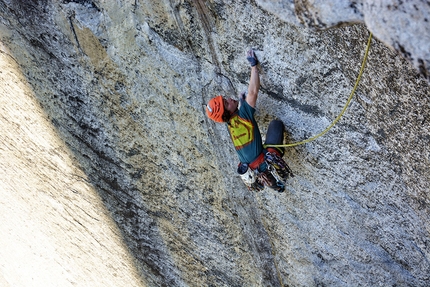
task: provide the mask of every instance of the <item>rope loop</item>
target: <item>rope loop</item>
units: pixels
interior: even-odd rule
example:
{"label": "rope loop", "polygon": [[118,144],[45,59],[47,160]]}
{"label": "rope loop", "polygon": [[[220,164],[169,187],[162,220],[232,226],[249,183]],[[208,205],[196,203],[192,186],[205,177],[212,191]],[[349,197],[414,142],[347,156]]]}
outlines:
{"label": "rope loop", "polygon": [[359,84],[367,59],[370,48],[372,37],[372,33],[370,33],[368,40],[366,49],[365,53],[359,73],[358,77],[347,101],[342,111],[341,112],[331,124],[324,130],[320,133],[312,137],[302,141],[288,144],[273,145],[271,144],[264,145],[263,144],[264,148],[269,147],[290,147],[297,146],[303,144],[308,143],[322,136],[330,130],[340,119],[345,112],[346,110],[353,98],[353,96]]}

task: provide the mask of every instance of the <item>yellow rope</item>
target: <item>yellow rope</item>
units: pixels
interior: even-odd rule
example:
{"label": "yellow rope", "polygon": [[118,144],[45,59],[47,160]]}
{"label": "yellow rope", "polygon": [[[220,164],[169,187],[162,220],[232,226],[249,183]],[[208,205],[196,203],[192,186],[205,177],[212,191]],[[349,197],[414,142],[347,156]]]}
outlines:
{"label": "yellow rope", "polygon": [[357,88],[363,72],[367,58],[370,47],[372,37],[372,33],[370,33],[367,44],[367,47],[365,53],[364,58],[362,62],[361,68],[355,84],[353,89],[342,111],[341,112],[337,117],[325,130],[318,134],[308,139],[298,142],[287,144],[281,144],[277,145],[269,144],[264,145],[265,149],[267,147],[290,147],[299,145],[307,143],[312,141],[320,137],[326,133],[337,123],[344,113],[349,105]]}

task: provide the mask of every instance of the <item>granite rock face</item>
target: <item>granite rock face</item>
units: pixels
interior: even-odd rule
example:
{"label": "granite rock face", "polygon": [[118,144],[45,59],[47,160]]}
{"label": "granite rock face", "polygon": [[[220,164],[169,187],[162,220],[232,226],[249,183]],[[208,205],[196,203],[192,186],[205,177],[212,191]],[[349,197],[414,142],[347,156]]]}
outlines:
{"label": "granite rock face", "polygon": [[262,8],[275,15],[285,22],[297,25],[301,24],[312,29],[325,29],[355,23],[364,23],[369,31],[389,47],[401,54],[413,64],[425,78],[430,79],[430,3],[425,0],[408,1],[394,0],[363,0],[359,1],[341,0],[326,1],[322,0],[255,0]]}
{"label": "granite rock face", "polygon": [[[366,10],[376,14],[378,5],[355,1],[354,8],[339,1],[155,1],[4,1],[0,2],[1,125],[0,211],[3,219],[0,225],[0,257],[5,258],[0,265],[0,284],[7,286],[240,286],[428,286],[430,282],[430,171],[430,106],[427,58],[407,47],[406,58],[388,46],[400,49],[381,36],[385,34],[397,39],[425,39],[428,26],[399,27],[395,35],[385,26],[371,27]],[[352,103],[339,123],[323,137],[308,144],[286,149],[285,159],[297,176],[287,183],[286,193],[279,194],[267,189],[259,193],[250,193],[236,174],[237,159],[224,125],[213,123],[205,117],[204,106],[211,97],[218,94],[234,97],[247,88],[250,70],[244,54],[252,46],[260,60],[261,87],[257,107],[257,120],[263,133],[272,119],[282,119],[286,128],[285,142],[298,141],[319,133],[339,114],[355,82],[365,50],[368,34],[364,24],[338,27],[340,23],[363,21],[375,35],[363,77]],[[336,27],[319,31],[305,27],[320,2],[324,13],[323,27]],[[428,15],[424,1],[414,1],[424,9],[404,14],[410,23]],[[340,19],[321,3],[349,10]],[[425,70],[415,68],[420,56]],[[371,16],[375,23],[386,15]]]}

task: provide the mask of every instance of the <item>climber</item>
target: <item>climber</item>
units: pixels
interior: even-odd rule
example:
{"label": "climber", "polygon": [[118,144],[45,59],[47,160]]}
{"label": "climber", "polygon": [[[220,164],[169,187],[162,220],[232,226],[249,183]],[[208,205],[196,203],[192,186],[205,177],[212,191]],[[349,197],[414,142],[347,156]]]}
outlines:
{"label": "climber", "polygon": [[[272,148],[264,149],[260,132],[254,116],[256,103],[260,86],[260,81],[258,67],[259,62],[253,50],[247,52],[247,59],[251,66],[251,75],[247,95],[243,92],[238,101],[231,98],[225,98],[220,95],[215,97],[210,100],[206,107],[206,112],[209,118],[217,122],[226,124],[240,161],[238,168],[238,172],[244,182],[250,190],[260,191],[266,186],[283,193],[285,186],[284,182],[289,176],[294,176],[288,166],[282,158],[284,150]],[[267,132],[265,144],[281,144],[283,140],[283,135],[284,127],[282,122],[278,120],[274,120],[270,124]]]}

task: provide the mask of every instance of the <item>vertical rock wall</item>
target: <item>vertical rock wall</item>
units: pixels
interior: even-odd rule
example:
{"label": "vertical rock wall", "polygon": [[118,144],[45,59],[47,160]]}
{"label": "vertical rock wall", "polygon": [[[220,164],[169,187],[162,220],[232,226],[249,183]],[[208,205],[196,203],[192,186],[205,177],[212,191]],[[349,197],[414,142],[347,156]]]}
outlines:
{"label": "vertical rock wall", "polygon": [[0,44],[0,116],[1,134],[0,157],[1,161],[0,172],[0,256],[0,286],[122,286],[126,281],[128,286],[142,286],[144,281],[128,248],[124,243],[121,231],[106,208],[97,191],[81,168],[79,163],[61,138],[37,99],[31,86],[21,70],[15,55],[6,46]]}
{"label": "vertical rock wall", "polygon": [[[339,124],[323,138],[306,145],[287,149],[285,157],[296,175],[283,195],[267,190],[257,194],[249,193],[235,174],[237,159],[224,126],[212,123],[205,116],[203,106],[214,94],[234,96],[247,87],[249,68],[244,56],[247,47],[254,47],[261,62],[261,91],[258,103],[257,119],[263,132],[272,118],[280,118],[286,125],[286,141],[302,140],[321,131],[337,116],[354,84],[363,55],[368,34],[364,26],[359,25],[318,32],[284,23],[255,4],[241,1],[200,1],[41,1],[22,4],[0,1],[0,34],[2,60],[9,59],[24,76],[14,81],[2,75],[2,87],[28,85],[28,92],[3,87],[1,95],[2,103],[23,116],[16,119],[13,112],[3,113],[1,125],[8,133],[0,147],[2,161],[9,163],[2,170],[2,198],[13,198],[11,194],[23,194],[31,198],[23,202],[2,200],[4,216],[21,214],[26,208],[39,209],[38,198],[50,195],[46,205],[69,210],[63,220],[80,223],[70,228],[58,222],[56,231],[47,234],[43,232],[57,212],[42,214],[34,219],[41,227],[40,238],[20,244],[16,242],[24,233],[3,222],[0,227],[10,232],[3,241],[14,247],[45,244],[45,237],[67,247],[68,239],[58,235],[65,231],[80,239],[100,232],[91,227],[96,212],[107,215],[116,223],[111,241],[109,233],[97,240],[104,248],[92,253],[91,240],[83,240],[80,251],[71,250],[69,256],[96,258],[81,263],[82,271],[70,271],[61,256],[52,258],[40,251],[31,251],[43,258],[46,265],[64,267],[63,274],[40,279],[48,285],[64,282],[83,286],[106,279],[104,267],[116,278],[125,278],[122,285],[173,286],[308,286],[402,285],[425,286],[430,284],[429,207],[429,85],[409,63],[377,40],[373,41],[366,70],[354,101]],[[35,134],[25,136],[11,125],[12,119],[25,129],[33,129],[34,113],[16,102],[15,94],[25,94],[40,111],[41,127],[53,134],[45,140],[72,158],[64,163],[51,164],[50,152]],[[28,165],[23,187],[16,181],[10,183],[20,168],[14,159],[24,147],[33,147],[32,157],[20,157],[19,164],[38,159],[41,165]],[[9,269],[0,264],[2,280],[13,286],[18,277],[33,278],[38,274]],[[116,250],[122,243],[128,247],[103,258],[103,250]],[[82,186],[71,185],[77,174],[86,179]],[[22,258],[8,252],[9,262]],[[34,181],[51,186],[38,188]],[[49,172],[39,166],[53,165]],[[94,275],[86,280],[86,271]]]}
{"label": "vertical rock wall", "polygon": [[315,29],[325,29],[358,23],[365,23],[368,30],[389,47],[401,54],[414,65],[425,78],[430,79],[430,24],[430,2],[422,0],[408,1],[386,0],[335,0],[331,1],[317,0],[255,0],[261,7],[286,22],[295,25],[302,25]]}

